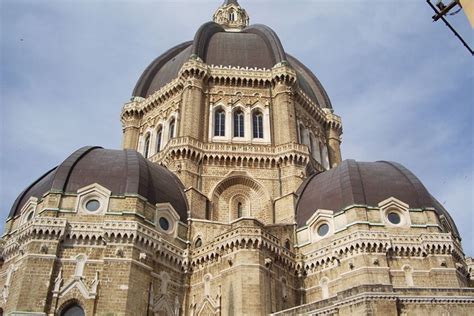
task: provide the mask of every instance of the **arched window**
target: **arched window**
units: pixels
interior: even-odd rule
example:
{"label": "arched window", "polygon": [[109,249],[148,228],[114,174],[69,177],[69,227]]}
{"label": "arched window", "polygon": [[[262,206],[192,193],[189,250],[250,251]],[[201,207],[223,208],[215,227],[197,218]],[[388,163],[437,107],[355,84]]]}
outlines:
{"label": "arched window", "polygon": [[319,142],[315,140],[314,136],[311,133],[310,138],[311,145],[312,157],[319,163],[321,163],[321,155]]}
{"label": "arched window", "polygon": [[148,158],[149,154],[150,144],[150,138],[151,138],[149,133],[148,133],[145,138],[144,149],[144,157],[147,158]]}
{"label": "arched window", "polygon": [[232,11],[229,15],[229,20],[231,21],[235,21],[235,13],[233,12]]}
{"label": "arched window", "polygon": [[253,138],[257,138],[261,139],[264,138],[263,125],[263,115],[261,112],[257,111],[253,113]]}
{"label": "arched window", "polygon": [[237,207],[237,218],[241,218],[243,215],[243,206],[241,202],[238,202]]}
{"label": "arched window", "polygon": [[238,110],[234,112],[234,137],[244,137],[244,113],[240,110]]}
{"label": "arched window", "polygon": [[299,136],[300,144],[305,144],[305,128],[301,123],[299,126]]}
{"label": "arched window", "polygon": [[214,136],[225,136],[225,111],[222,109],[220,109],[215,112]]}
{"label": "arched window", "polygon": [[169,133],[168,138],[171,139],[176,135],[174,135],[175,133],[175,119],[172,119],[169,125]]}
{"label": "arched window", "polygon": [[330,165],[329,164],[329,159],[327,146],[323,144],[322,147],[322,162],[323,166],[325,169],[329,169]]}
{"label": "arched window", "polygon": [[413,269],[409,266],[406,265],[402,267],[402,268],[405,274],[405,282],[407,286],[414,286],[413,275],[412,276]]}
{"label": "arched window", "polygon": [[161,148],[162,136],[162,127],[160,126],[157,132],[156,137],[157,137],[156,140],[157,141],[156,146],[156,151],[157,153],[160,152]]}
{"label": "arched window", "polygon": [[284,301],[286,301],[288,297],[287,280],[284,278],[281,279],[282,290],[281,288],[282,292],[282,297]]}
{"label": "arched window", "polygon": [[73,304],[69,306],[61,313],[61,316],[84,316],[85,314],[84,309],[83,311],[82,307],[77,304]]}
{"label": "arched window", "polygon": [[322,299],[326,299],[329,298],[329,292],[328,283],[328,279],[326,278],[322,278],[324,279],[321,279],[320,283]]}
{"label": "arched window", "polygon": [[76,258],[76,266],[74,276],[77,277],[83,277],[84,270],[87,258],[84,254],[79,254]]}

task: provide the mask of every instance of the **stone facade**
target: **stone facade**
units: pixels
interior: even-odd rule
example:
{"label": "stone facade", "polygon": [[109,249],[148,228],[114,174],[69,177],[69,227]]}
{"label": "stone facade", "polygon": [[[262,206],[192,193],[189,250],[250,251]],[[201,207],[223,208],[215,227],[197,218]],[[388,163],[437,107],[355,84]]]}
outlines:
{"label": "stone facade", "polygon": [[[376,205],[349,204],[342,210],[314,209],[314,215],[302,226],[297,224],[297,205],[303,181],[313,175],[341,165],[341,120],[334,112],[303,89],[294,68],[283,60],[270,69],[206,64],[200,56],[194,54],[179,68],[178,76],[150,95],[135,96],[123,107],[121,118],[123,125],[123,148],[140,151],[145,158],[172,171],[184,184],[188,210],[188,219],[182,221],[171,203],[151,204],[146,197],[134,194],[115,195],[107,188],[93,182],[75,192],[49,191],[40,197],[32,197],[7,220],[1,246],[3,260],[0,268],[1,308],[8,315],[69,315],[67,309],[76,305],[87,315],[320,315],[416,315],[430,313],[434,315],[470,315],[474,314],[473,264],[471,258],[465,258],[459,238],[433,208],[415,208],[392,196]],[[247,14],[236,1],[225,1],[213,18],[230,33],[242,32],[249,23]],[[101,208],[92,214],[83,208],[90,193],[101,203]],[[234,136],[236,110],[243,112],[244,136]],[[225,130],[222,135],[216,132],[216,111],[225,112]],[[393,225],[386,217],[386,209],[401,215],[403,224]],[[164,217],[172,224],[171,228],[162,229],[158,220]],[[323,235],[318,232],[324,222],[329,226]]]}

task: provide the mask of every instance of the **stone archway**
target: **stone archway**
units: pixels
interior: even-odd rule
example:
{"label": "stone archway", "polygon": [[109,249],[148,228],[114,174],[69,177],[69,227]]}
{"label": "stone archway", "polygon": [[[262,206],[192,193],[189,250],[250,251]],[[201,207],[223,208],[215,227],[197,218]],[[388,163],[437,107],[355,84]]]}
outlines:
{"label": "stone archway", "polygon": [[263,222],[268,224],[273,222],[272,201],[266,189],[261,184],[246,173],[233,173],[217,184],[211,194],[212,208],[212,220],[223,222],[231,222],[241,217],[248,217],[255,218]]}

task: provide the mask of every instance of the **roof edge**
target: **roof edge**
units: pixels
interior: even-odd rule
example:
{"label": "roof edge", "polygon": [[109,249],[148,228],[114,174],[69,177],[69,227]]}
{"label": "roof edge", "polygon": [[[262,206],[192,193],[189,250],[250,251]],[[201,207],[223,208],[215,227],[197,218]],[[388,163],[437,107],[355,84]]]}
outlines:
{"label": "roof edge", "polygon": [[132,93],[132,97],[145,97],[152,82],[158,71],[170,60],[192,44],[192,41],[188,41],[172,47],[163,54],[156,58],[143,72],[136,84]]}
{"label": "roof edge", "polygon": [[193,41],[193,45],[192,54],[197,56],[204,61],[207,50],[209,42],[213,35],[217,34],[215,33],[225,32],[225,29],[219,24],[211,21],[204,24],[200,27],[196,33]]}
{"label": "roof edge", "polygon": [[268,49],[270,49],[274,57],[274,64],[277,64],[283,61],[286,61],[287,59],[286,53],[278,36],[273,29],[265,25],[261,24],[254,24],[247,27],[242,31],[253,34],[257,35],[263,39]]}
{"label": "roof edge", "polygon": [[[324,107],[326,108],[333,109],[333,107],[330,98],[322,84],[315,74],[305,65],[303,63],[293,56],[289,54],[286,55],[293,60],[297,65],[299,67],[304,71],[300,73],[304,76],[307,76],[309,80],[306,81],[310,80],[315,86],[312,87],[313,93],[315,93],[316,101],[322,105],[320,100],[318,99],[322,97],[322,101],[324,101]],[[319,91],[320,95],[317,95]]]}
{"label": "roof edge", "polygon": [[17,209],[19,205],[19,204],[27,192],[39,182],[58,168],[58,166],[56,166],[41,176],[27,187],[21,193],[15,200],[10,210],[7,220],[15,216],[18,210]]}

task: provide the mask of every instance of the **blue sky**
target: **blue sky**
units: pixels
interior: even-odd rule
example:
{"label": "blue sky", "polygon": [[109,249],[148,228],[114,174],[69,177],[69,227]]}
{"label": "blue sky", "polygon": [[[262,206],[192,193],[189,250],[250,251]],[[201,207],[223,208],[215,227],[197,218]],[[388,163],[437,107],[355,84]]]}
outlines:
{"label": "blue sky", "polygon": [[[465,253],[474,255],[473,123],[474,119],[473,59],[461,44],[443,24],[431,22],[432,11],[423,0],[377,1],[340,0],[324,1],[274,1],[239,0],[250,15],[252,23],[262,23],[270,26],[277,32],[287,52],[295,56],[312,69],[326,88],[337,114],[343,117],[343,157],[364,161],[389,160],[400,162],[417,175],[429,190],[452,214],[461,232]],[[192,38],[200,25],[210,19],[221,0],[192,1],[88,0],[65,1],[1,0],[0,142],[0,217],[5,219],[16,196],[30,183],[46,171],[58,164],[77,148],[86,145],[98,145],[108,148],[121,148],[121,130],[119,116],[122,105],[130,98],[133,88],[141,73],[152,60],[172,46]],[[462,13],[449,18],[474,47],[473,31]]]}

